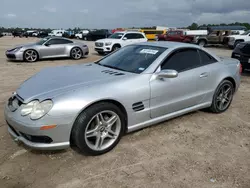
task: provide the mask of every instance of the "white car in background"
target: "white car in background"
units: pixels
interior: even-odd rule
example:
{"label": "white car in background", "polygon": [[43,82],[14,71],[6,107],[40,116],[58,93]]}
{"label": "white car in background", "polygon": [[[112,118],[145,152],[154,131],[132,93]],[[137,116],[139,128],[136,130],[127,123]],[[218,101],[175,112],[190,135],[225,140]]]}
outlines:
{"label": "white car in background", "polygon": [[48,36],[53,36],[62,37],[65,32],[65,30],[52,30],[51,33],[48,34]]}
{"label": "white car in background", "polygon": [[131,31],[121,31],[117,32],[116,32],[107,38],[98,40],[95,43],[95,52],[96,50],[99,54],[103,54],[112,52],[124,46],[131,44],[143,42],[147,42],[148,40],[145,34],[141,32]]}
{"label": "white car in background", "polygon": [[250,30],[247,30],[249,31],[245,31],[243,34],[235,35],[230,35],[226,38],[229,38],[227,39],[229,48],[234,49],[237,45],[238,44],[242,42],[245,42],[250,41]]}
{"label": "white car in background", "polygon": [[75,37],[78,39],[82,39],[87,40],[87,38],[86,37],[89,32],[89,30],[83,30],[79,32],[80,33],[75,34]]}

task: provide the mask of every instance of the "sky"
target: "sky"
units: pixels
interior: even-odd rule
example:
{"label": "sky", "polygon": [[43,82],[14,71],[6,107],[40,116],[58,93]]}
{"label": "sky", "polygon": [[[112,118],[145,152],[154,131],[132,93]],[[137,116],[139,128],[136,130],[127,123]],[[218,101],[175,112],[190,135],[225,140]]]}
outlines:
{"label": "sky", "polygon": [[95,28],[105,28],[109,29],[123,27],[132,27],[157,26],[180,27],[184,27],[190,25],[194,22],[201,24],[213,24],[239,22],[246,22],[250,23],[250,0],[1,0],[0,7],[0,26],[9,27],[22,27],[45,28],[64,28],[64,29],[77,27],[94,29]]}

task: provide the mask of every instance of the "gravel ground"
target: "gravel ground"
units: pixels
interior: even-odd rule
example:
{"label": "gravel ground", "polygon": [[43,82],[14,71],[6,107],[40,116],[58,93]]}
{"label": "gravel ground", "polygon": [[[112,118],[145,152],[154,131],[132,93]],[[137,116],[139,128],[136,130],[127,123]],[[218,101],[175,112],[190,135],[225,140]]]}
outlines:
{"label": "gravel ground", "polygon": [[[250,103],[250,79],[247,74],[242,76],[242,82],[231,106],[227,112],[217,115],[200,111],[183,116],[124,136],[116,148],[105,155],[94,157],[86,157],[71,149],[58,152],[44,152],[31,150],[14,142],[7,132],[7,127],[3,115],[4,103],[13,91],[27,78],[45,67],[89,62],[101,58],[93,51],[93,42],[86,42],[91,49],[89,56],[78,61],[66,60],[41,61],[33,64],[6,61],[5,54],[6,49],[18,44],[35,41],[34,39],[3,37],[0,41],[0,153],[0,187],[7,188],[34,188],[51,188],[105,187],[110,188],[126,187],[141,188],[145,187],[154,188],[166,187],[183,188],[232,188],[236,187],[245,188],[250,187]],[[230,56],[231,50],[209,47],[210,50],[221,56]]]}

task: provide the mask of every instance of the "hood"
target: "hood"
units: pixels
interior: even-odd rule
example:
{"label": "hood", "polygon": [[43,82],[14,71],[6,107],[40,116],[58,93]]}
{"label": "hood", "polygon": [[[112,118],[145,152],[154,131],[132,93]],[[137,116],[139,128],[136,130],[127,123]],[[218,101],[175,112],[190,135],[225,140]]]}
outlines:
{"label": "hood", "polygon": [[109,42],[117,42],[118,40],[122,40],[120,39],[116,39],[108,38],[104,38],[106,39],[102,39],[95,41],[98,42],[104,42],[102,43]]}
{"label": "hood", "polygon": [[65,92],[75,90],[79,88],[86,87],[95,84],[105,84],[109,83],[118,79],[124,79],[124,76],[134,75],[133,74],[104,67],[93,63],[76,65],[53,67],[44,69],[25,81],[23,83],[16,91],[19,96],[24,100],[24,103],[28,102],[34,99],[43,100],[48,98],[52,98]]}

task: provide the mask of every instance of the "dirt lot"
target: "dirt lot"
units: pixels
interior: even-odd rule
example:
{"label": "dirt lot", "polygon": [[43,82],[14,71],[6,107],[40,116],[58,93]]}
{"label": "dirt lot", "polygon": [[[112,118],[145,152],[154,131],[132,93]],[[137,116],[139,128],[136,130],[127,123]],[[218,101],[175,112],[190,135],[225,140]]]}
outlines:
{"label": "dirt lot", "polygon": [[[89,56],[79,61],[65,60],[43,61],[32,64],[8,62],[5,57],[5,50],[14,45],[34,41],[34,39],[6,38],[0,38],[0,144],[0,187],[17,188],[30,187],[42,188],[47,187],[61,188],[100,187],[132,187],[136,188],[149,187],[203,188],[232,188],[236,187],[245,188],[250,188],[250,90],[250,77],[243,75],[241,86],[229,110],[222,114],[216,115],[200,111],[130,134],[125,136],[114,150],[104,155],[96,157],[89,157],[83,156],[71,149],[58,152],[46,152],[32,151],[22,145],[17,145],[11,138],[7,132],[7,127],[3,115],[4,103],[13,91],[27,78],[45,67],[88,62],[101,58],[93,50],[93,42],[87,42],[91,49]],[[219,55],[230,56],[231,50],[208,48]]]}

